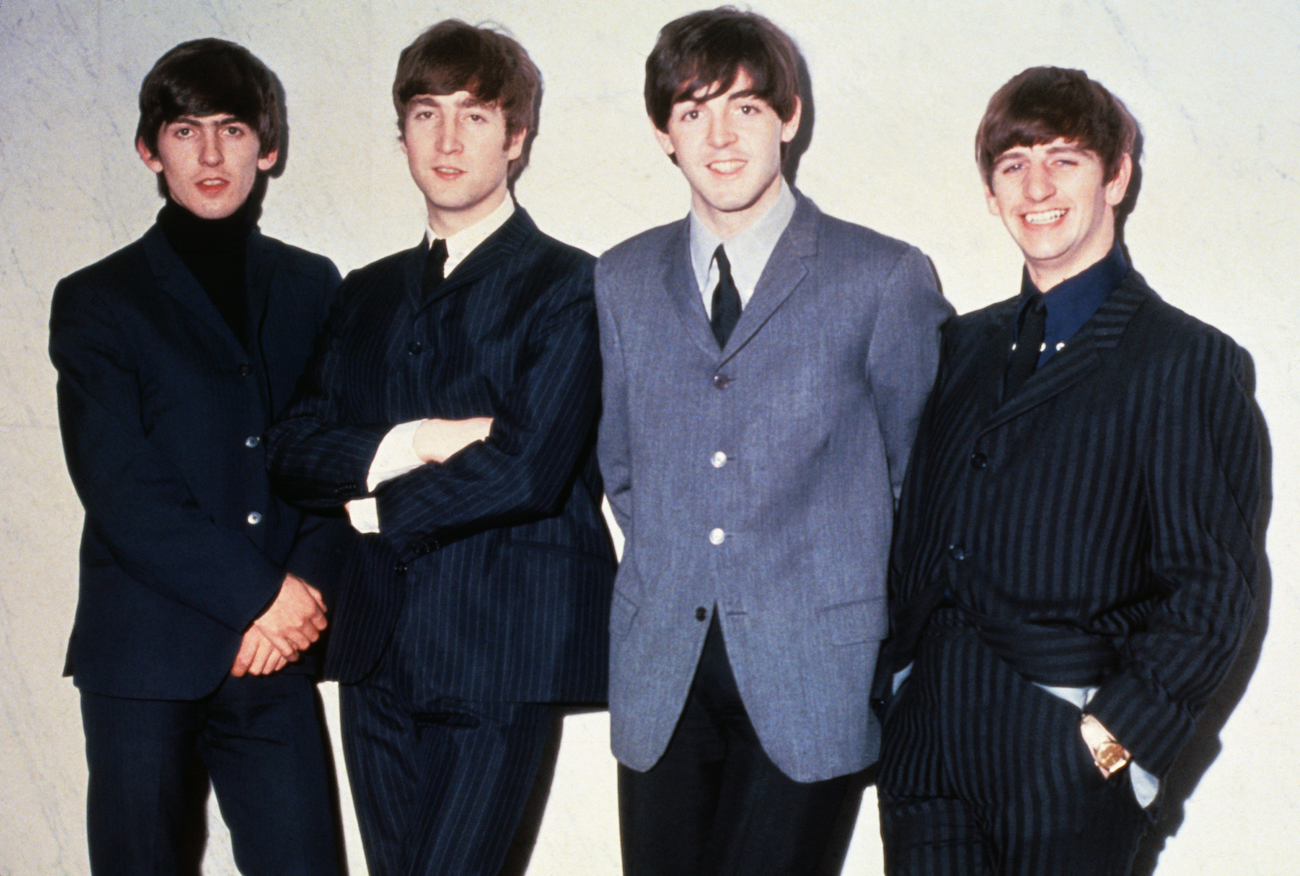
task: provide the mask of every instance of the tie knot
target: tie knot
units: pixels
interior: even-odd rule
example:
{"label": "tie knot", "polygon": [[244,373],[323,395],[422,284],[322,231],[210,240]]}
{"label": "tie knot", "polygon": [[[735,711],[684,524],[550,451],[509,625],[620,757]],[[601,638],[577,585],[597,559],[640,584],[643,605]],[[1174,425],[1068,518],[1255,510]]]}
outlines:
{"label": "tie knot", "polygon": [[448,250],[446,240],[441,238],[436,238],[430,247],[428,255],[428,262],[431,267],[435,267],[440,276],[442,274],[448,257]]}
{"label": "tie knot", "polygon": [[730,263],[725,251],[724,245],[720,244],[715,251],[714,258],[718,266],[720,275],[730,275]]}
{"label": "tie knot", "polygon": [[445,267],[448,257],[447,245],[445,239],[437,238],[431,245],[427,256],[424,277],[424,285],[427,292],[431,292],[445,279]]}

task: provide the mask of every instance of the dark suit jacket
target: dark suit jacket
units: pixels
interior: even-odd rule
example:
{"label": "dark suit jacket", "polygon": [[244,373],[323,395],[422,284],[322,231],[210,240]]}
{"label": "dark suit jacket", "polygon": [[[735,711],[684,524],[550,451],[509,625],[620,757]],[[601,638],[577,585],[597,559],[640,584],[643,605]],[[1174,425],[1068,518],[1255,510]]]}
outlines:
{"label": "dark suit jacket", "polygon": [[244,631],[278,594],[286,569],[320,586],[336,563],[329,524],[319,519],[305,526],[302,512],[272,495],[265,472],[263,432],[288,402],[309,358],[340,278],[330,261],[253,232],[247,248],[250,350],[245,350],[189,270],[154,226],[141,240],[59,282],[52,304],[50,356],[58,371],[59,414],[68,468],[86,512],[81,549],[81,584],[67,666],[81,690],[132,698],[195,699],[212,692],[229,671]]}
{"label": "dark suit jacket", "polygon": [[304,391],[271,437],[272,478],[285,495],[310,506],[335,506],[366,494],[367,471],[382,438],[393,425],[422,418],[494,417],[491,435],[438,465],[429,464],[381,485],[376,493],[381,533],[360,538],[345,574],[347,587],[336,612],[326,672],[347,682],[361,679],[374,667],[403,611],[424,623],[405,671],[416,673],[425,689],[474,701],[597,701],[606,697],[607,625],[614,554],[600,509],[602,489],[593,454],[600,382],[590,256],[542,235],[525,212],[518,208],[506,223],[470,254],[428,298],[421,291],[427,245],[387,257],[348,276],[342,288],[340,312],[328,331],[328,347],[313,367]]}
{"label": "dark suit jacket", "polygon": [[[1089,321],[1004,404],[1000,397],[1018,303],[1013,299],[955,319],[945,327],[940,374],[920,427],[904,489],[892,559],[891,606],[896,634],[926,588],[944,588],[994,651],[1023,676],[1042,684],[1099,687],[1088,707],[1147,771],[1161,777],[1193,730],[1196,717],[1227,670],[1252,613],[1256,571],[1254,527],[1259,497],[1258,443],[1243,351],[1225,335],[1161,301],[1136,272],[1131,272]],[[970,717],[973,706],[955,684],[941,711]],[[894,670],[909,660],[891,642],[882,657]],[[882,788],[891,780],[882,767]]]}

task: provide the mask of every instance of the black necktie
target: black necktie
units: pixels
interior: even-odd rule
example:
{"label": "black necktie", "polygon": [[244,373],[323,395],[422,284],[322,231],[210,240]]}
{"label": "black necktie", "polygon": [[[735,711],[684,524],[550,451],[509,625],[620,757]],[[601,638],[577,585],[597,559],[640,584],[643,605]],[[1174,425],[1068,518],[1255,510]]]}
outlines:
{"label": "black necktie", "polygon": [[1046,305],[1043,293],[1034,293],[1025,315],[1006,373],[1003,398],[1011,399],[1036,368],[1044,338],[1045,330]]}
{"label": "black necktie", "polygon": [[423,279],[424,290],[427,295],[435,291],[441,283],[445,277],[444,272],[445,265],[448,258],[448,252],[445,239],[438,238],[434,240],[428,252]]}
{"label": "black necktie", "polygon": [[723,246],[719,245],[714,256],[719,269],[719,279],[712,296],[712,309],[711,324],[713,333],[720,347],[724,347],[737,322],[741,312],[741,304],[739,293],[732,277],[730,265]]}

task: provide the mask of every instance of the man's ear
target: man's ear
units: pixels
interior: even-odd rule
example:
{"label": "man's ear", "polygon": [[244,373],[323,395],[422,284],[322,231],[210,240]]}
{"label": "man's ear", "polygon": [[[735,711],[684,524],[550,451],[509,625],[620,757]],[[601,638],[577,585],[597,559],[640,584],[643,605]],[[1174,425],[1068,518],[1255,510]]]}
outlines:
{"label": "man's ear", "polygon": [[990,214],[996,216],[1001,215],[994,192],[989,184],[985,183],[983,186],[987,207]]}
{"label": "man's ear", "polygon": [[659,129],[652,121],[652,128],[657,141],[667,156],[676,161],[673,147],[670,135],[665,131]]}
{"label": "man's ear", "polygon": [[272,150],[263,156],[260,156],[256,165],[260,171],[266,172],[272,169],[275,165],[278,159],[278,150]]}
{"label": "man's ear", "polygon": [[1130,153],[1124,153],[1121,157],[1120,163],[1115,175],[1105,186],[1105,193],[1106,203],[1112,207],[1118,206],[1124,199],[1127,193],[1127,189],[1131,179],[1133,167]]}
{"label": "man's ear", "polygon": [[151,152],[142,137],[136,139],[136,146],[137,152],[144,164],[152,171],[156,174],[163,172],[163,166],[161,160]]}
{"label": "man's ear", "polygon": [[796,95],[794,109],[790,119],[783,122],[781,132],[781,141],[784,143],[790,143],[798,132],[801,116],[802,104],[800,98]]}
{"label": "man's ear", "polygon": [[527,127],[519,129],[513,136],[507,138],[506,147],[507,157],[509,161],[513,161],[521,157],[524,143],[528,134]]}

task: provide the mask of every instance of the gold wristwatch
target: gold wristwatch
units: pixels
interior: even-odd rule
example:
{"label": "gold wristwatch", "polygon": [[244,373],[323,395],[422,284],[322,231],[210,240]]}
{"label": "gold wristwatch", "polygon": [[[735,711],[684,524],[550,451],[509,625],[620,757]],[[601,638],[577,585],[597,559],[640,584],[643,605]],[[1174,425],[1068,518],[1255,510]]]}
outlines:
{"label": "gold wristwatch", "polygon": [[1108,778],[1113,774],[1124,768],[1130,761],[1131,755],[1100,722],[1094,715],[1083,715],[1080,726],[1080,732],[1093,757],[1095,764],[1104,777]]}

